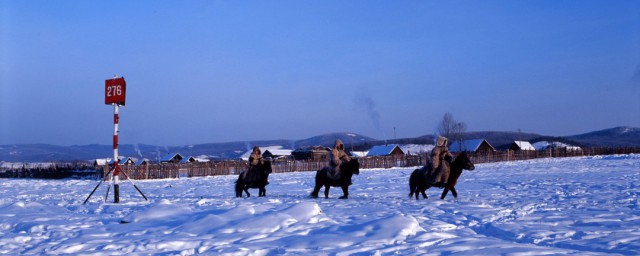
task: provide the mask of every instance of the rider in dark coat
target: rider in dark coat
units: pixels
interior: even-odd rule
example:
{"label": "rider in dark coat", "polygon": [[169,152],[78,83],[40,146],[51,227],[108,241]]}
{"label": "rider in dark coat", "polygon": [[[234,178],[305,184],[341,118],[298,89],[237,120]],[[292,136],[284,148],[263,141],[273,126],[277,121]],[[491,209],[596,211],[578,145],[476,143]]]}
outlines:
{"label": "rider in dark coat", "polygon": [[251,154],[249,158],[249,166],[248,170],[244,172],[243,177],[244,180],[247,180],[248,175],[250,180],[251,179],[255,177],[258,177],[259,168],[264,162],[263,157],[262,159],[261,151],[258,146],[254,146]]}

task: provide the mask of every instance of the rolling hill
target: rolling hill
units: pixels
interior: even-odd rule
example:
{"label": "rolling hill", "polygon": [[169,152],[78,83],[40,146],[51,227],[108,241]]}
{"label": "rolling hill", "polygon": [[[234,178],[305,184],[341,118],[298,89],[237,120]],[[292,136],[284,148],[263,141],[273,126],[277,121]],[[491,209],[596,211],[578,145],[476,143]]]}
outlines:
{"label": "rolling hill", "polygon": [[[353,146],[354,150],[367,150],[375,145],[387,144],[433,144],[434,135],[428,135],[411,138],[405,138],[385,141],[354,133],[341,132],[325,134],[299,140],[288,140],[284,139],[256,141],[244,141],[173,146],[163,146],[140,144],[130,144],[120,145],[119,150],[120,155],[157,160],[171,153],[180,153],[184,156],[199,156],[204,155],[210,158],[217,159],[225,158],[236,159],[254,145],[263,146],[274,146],[279,145],[285,148],[302,148],[319,145],[332,147],[336,139],[342,140],[349,150]],[[560,137],[545,136],[532,133],[504,132],[494,131],[470,132],[463,134],[465,139],[484,138],[496,148],[501,148],[515,140],[523,140],[534,142],[545,140],[560,141],[569,144],[590,147],[596,146],[611,147],[640,147],[640,128],[624,127],[616,127],[608,129],[570,136]],[[73,161],[112,157],[113,153],[112,146],[95,144],[85,145],[61,146],[45,144],[18,144],[14,145],[0,145],[0,161],[15,162]]]}

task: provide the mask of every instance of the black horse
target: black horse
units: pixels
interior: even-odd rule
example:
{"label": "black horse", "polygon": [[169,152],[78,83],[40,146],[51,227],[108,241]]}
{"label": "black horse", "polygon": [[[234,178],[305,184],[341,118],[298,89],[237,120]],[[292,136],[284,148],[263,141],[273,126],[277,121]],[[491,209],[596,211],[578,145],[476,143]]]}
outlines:
{"label": "black horse", "polygon": [[[457,198],[457,192],[455,189],[455,185],[463,170],[474,170],[475,168],[467,153],[461,152],[450,165],[450,173],[446,184],[444,184],[444,190],[440,199],[444,199],[448,192],[451,191],[454,197]],[[420,192],[425,200],[428,198],[425,191],[435,184],[428,184],[427,180],[428,170],[423,170],[431,168],[429,165],[427,168],[414,170],[411,175],[409,182],[410,190],[409,197],[411,197],[415,194],[416,199],[419,199]]]}
{"label": "black horse", "polygon": [[340,166],[340,179],[336,180],[332,179],[327,176],[327,169],[322,169],[317,171],[315,179],[315,186],[313,191],[310,196],[317,199],[320,188],[324,185],[325,189],[324,193],[326,198],[328,198],[329,192],[330,187],[341,187],[343,191],[343,196],[339,199],[347,199],[349,194],[348,192],[348,188],[352,183],[351,179],[354,174],[359,175],[359,162],[355,159],[351,159],[350,161]]}
{"label": "black horse", "polygon": [[263,164],[258,165],[255,170],[247,170],[247,176],[243,171],[239,176],[235,186],[236,197],[242,197],[242,191],[244,190],[248,197],[250,197],[249,188],[259,188],[259,197],[266,196],[266,190],[265,186],[269,184],[268,179],[269,174],[272,172],[271,161],[264,161]]}

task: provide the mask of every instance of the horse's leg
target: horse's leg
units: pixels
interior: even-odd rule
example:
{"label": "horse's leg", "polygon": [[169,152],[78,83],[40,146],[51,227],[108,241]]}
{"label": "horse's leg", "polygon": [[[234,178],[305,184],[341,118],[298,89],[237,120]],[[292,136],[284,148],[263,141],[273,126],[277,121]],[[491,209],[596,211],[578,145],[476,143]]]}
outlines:
{"label": "horse's leg", "polygon": [[415,192],[416,199],[418,199],[419,189],[420,191],[420,186],[416,186],[415,184],[410,184],[410,189],[409,198],[411,198],[414,194]]}
{"label": "horse's leg", "polygon": [[325,193],[325,198],[328,198],[330,187],[330,185],[326,184],[325,183],[325,188],[324,195]]}
{"label": "horse's leg", "polygon": [[415,191],[417,193],[416,189],[416,185],[414,183],[414,174],[412,173],[410,177],[409,184],[410,189],[409,198],[411,199]]}
{"label": "horse's leg", "polygon": [[318,194],[320,189],[322,186],[321,184],[316,184],[310,196],[313,198],[318,198]]}
{"label": "horse's leg", "polygon": [[244,190],[247,195],[247,197],[250,197],[250,194],[248,190],[248,186],[247,188],[245,185]]}
{"label": "horse's leg", "polygon": [[259,197],[265,197],[266,195],[266,188],[264,187],[260,187],[259,190]]}
{"label": "horse's leg", "polygon": [[442,194],[440,198],[443,200],[446,196],[449,191],[450,190],[448,186],[445,186],[445,187]]}
{"label": "horse's leg", "polygon": [[[426,190],[429,188],[427,187],[423,189],[422,188],[421,193],[423,197],[423,199],[428,199],[428,196],[426,194]],[[416,192],[416,199],[418,198],[418,194]]]}
{"label": "horse's leg", "polygon": [[321,187],[322,187],[322,183],[320,177],[319,177],[320,175],[319,170],[316,174],[315,182],[315,186],[311,194],[309,195],[313,198],[318,198],[318,194]]}
{"label": "horse's leg", "polygon": [[452,194],[454,197],[455,198],[457,198],[457,190],[456,192],[455,187],[452,186],[450,189]]}
{"label": "horse's leg", "polygon": [[349,192],[348,191],[348,186],[346,185],[342,185],[344,186],[341,186],[343,192],[343,196],[339,197],[339,199],[348,199]]}
{"label": "horse's leg", "polygon": [[241,188],[245,185],[242,184],[240,180],[239,179],[236,183],[235,189],[236,195],[236,197],[242,197],[242,192],[243,188]]}
{"label": "horse's leg", "polygon": [[414,194],[415,192],[415,197],[417,201],[419,199],[419,195],[422,188],[419,186],[413,186],[412,188],[411,186],[411,191],[409,195],[410,199]]}
{"label": "horse's leg", "polygon": [[313,192],[312,190],[311,197],[314,198],[318,198],[318,196],[319,192],[323,185],[322,184],[317,182],[315,186]]}

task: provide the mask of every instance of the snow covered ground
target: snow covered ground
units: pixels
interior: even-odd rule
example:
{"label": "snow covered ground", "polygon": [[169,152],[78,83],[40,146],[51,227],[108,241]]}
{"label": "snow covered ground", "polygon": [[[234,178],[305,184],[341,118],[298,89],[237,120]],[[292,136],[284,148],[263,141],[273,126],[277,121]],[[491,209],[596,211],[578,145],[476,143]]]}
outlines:
{"label": "snow covered ground", "polygon": [[640,189],[640,155],[619,155],[615,156],[534,160],[477,165],[475,172],[464,171],[458,185],[459,199],[439,200],[440,189],[429,189],[430,200],[408,199],[408,178],[412,169],[365,170],[355,177],[349,200],[339,200],[340,189],[333,188],[329,199],[309,199],[308,195],[313,185],[313,172],[271,175],[266,198],[235,199],[232,187],[235,176],[225,176],[172,180],[138,181],[138,185],[151,200],[145,202],[128,182],[121,184],[121,204],[103,203],[106,186],[102,186],[85,206],[81,204],[97,183],[89,180],[56,180],[0,179],[0,254],[46,254],[101,255],[155,254],[262,255],[444,255],[452,253],[479,255],[535,255],[558,254],[598,255],[611,254],[638,255],[640,251],[640,208],[638,204]]}

